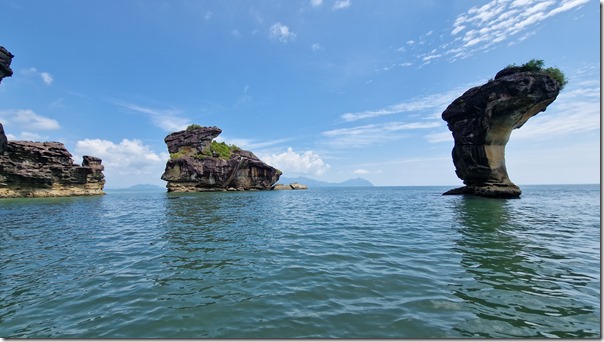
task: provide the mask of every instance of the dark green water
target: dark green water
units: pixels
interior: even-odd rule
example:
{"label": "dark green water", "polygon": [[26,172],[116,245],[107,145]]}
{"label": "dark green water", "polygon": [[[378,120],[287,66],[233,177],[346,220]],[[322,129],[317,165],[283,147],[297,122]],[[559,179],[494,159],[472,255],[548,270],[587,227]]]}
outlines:
{"label": "dark green water", "polygon": [[0,337],[56,338],[126,338],[149,337],[172,338],[289,338],[332,338],[578,337],[599,338],[601,333],[600,296],[600,185],[578,186],[524,186],[522,199],[504,200],[443,196],[444,187],[396,187],[313,189],[305,191],[179,194],[179,198],[160,192],[109,192],[107,196],[82,198],[0,200]]}

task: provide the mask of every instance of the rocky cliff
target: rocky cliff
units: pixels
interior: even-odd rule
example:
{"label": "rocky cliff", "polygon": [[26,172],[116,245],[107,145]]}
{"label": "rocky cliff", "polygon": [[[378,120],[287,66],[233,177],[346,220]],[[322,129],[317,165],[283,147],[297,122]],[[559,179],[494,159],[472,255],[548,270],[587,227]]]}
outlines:
{"label": "rocky cliff", "polygon": [[12,68],[11,70],[10,65],[14,56],[7,50],[2,46],[0,46],[0,84],[2,80],[2,79],[6,77],[11,77],[13,74]]}
{"label": "rocky cliff", "polygon": [[13,197],[47,197],[93,195],[102,195],[105,181],[101,159],[89,156],[84,156],[82,165],[73,164],[72,156],[62,143],[52,142],[8,141],[1,123],[0,126],[0,198]]}
{"label": "rocky cliff", "polygon": [[167,145],[171,158],[166,164],[165,172],[160,179],[167,181],[168,192],[189,192],[235,190],[269,190],[273,184],[277,182],[282,172],[264,163],[251,152],[213,141],[222,131],[217,127],[190,126],[187,130],[176,132],[169,135],[164,139]]}
{"label": "rocky cliff", "polygon": [[448,191],[444,194],[470,194],[488,197],[512,198],[520,196],[521,189],[510,181],[505,164],[505,147],[513,130],[521,127],[532,117],[545,110],[557,97],[562,85],[559,81],[545,71],[532,71],[522,67],[508,67],[498,73],[494,79],[481,86],[471,88],[449,105],[442,115],[453,135],[455,144],[452,153],[457,176],[464,181],[465,186]]}

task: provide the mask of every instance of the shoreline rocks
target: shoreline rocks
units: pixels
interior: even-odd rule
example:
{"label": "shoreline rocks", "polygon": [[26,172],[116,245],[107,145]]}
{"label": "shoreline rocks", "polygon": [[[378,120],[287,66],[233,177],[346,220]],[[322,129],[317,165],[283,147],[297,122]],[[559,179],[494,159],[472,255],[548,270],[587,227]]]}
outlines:
{"label": "shoreline rocks", "polygon": [[84,196],[93,195],[104,195],[103,188],[106,181],[102,172],[104,168],[101,159],[85,155],[81,166],[73,162],[72,156],[62,143],[54,142],[8,141],[0,122],[0,198]]}
{"label": "shoreline rocks", "polygon": [[270,189],[273,190],[307,190],[308,188],[306,185],[298,183],[299,182],[295,182],[286,185],[279,183],[280,184],[276,184]]}
{"label": "shoreline rocks", "polygon": [[448,191],[443,195],[457,195],[464,194],[500,198],[515,198],[521,195],[521,189],[510,181],[505,164],[505,147],[513,130],[521,127],[532,117],[545,110],[557,97],[562,85],[547,73],[539,71],[528,71],[522,68],[506,68],[498,73],[494,79],[481,86],[471,88],[449,105],[442,115],[453,135],[455,143],[452,154],[457,176],[464,181],[466,186]]}
{"label": "shoreline rocks", "polygon": [[166,187],[168,192],[194,192],[238,190],[242,191],[257,190],[269,190],[278,180],[282,172],[263,162],[251,152],[221,143],[213,141],[222,131],[219,127],[204,127],[193,125],[186,130],[172,133],[164,139],[172,158],[166,163],[166,167],[161,179],[167,181]]}

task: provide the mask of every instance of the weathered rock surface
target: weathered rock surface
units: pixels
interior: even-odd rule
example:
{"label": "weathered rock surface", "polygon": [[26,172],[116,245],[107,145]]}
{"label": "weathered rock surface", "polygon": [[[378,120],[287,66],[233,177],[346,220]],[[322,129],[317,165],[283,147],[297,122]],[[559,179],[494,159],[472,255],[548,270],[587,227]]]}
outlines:
{"label": "weathered rock surface", "polygon": [[13,71],[10,67],[10,65],[14,56],[7,50],[4,47],[0,46],[0,84],[2,80],[2,79],[6,77],[10,77],[13,75]]}
{"label": "weathered rock surface", "polygon": [[172,158],[166,163],[166,167],[161,179],[167,181],[168,192],[189,192],[239,190],[269,190],[278,180],[282,172],[259,160],[252,152],[239,149],[232,150],[229,159],[221,157],[216,153],[212,153],[210,146],[213,139],[217,137],[222,131],[217,127],[201,127],[172,133],[164,139]]}
{"label": "weathered rock surface", "polygon": [[272,190],[307,190],[308,188],[309,187],[305,185],[296,182],[285,185],[280,183],[279,184],[275,184],[272,188]]}
{"label": "weathered rock surface", "polygon": [[74,164],[72,156],[62,143],[52,142],[8,141],[0,123],[0,198],[13,197],[48,197],[94,195],[102,195],[105,181],[103,173],[103,166],[99,158],[84,155],[82,165]]}
{"label": "weathered rock surface", "polygon": [[471,88],[449,105],[442,115],[453,135],[455,143],[452,154],[457,176],[464,181],[465,187],[449,190],[445,195],[454,194],[469,194],[487,197],[511,198],[520,196],[521,189],[510,181],[505,164],[505,148],[513,129],[520,128],[532,117],[542,111],[557,98],[561,87],[560,83],[544,72],[527,71],[521,67],[503,69],[494,79],[481,86]]}

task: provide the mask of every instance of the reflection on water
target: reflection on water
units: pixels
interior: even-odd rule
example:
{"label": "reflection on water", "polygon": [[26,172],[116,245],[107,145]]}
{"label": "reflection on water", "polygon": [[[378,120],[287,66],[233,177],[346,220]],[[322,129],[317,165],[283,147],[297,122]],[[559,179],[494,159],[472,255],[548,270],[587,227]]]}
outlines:
{"label": "reflection on water", "polygon": [[[580,297],[569,297],[569,289],[574,289],[578,295],[588,284],[598,280],[588,275],[575,272],[566,255],[549,247],[547,238],[540,237],[542,226],[519,224],[519,218],[526,214],[516,209],[517,200],[482,199],[468,197],[459,199],[457,206],[457,229],[461,235],[456,248],[462,255],[461,264],[468,276],[454,285],[453,294],[464,300],[476,317],[453,328],[463,336],[482,337],[559,337],[566,338],[599,336],[599,331],[593,331],[594,322],[599,322],[599,309],[582,301]],[[547,231],[544,235],[551,236],[553,232]]]}

